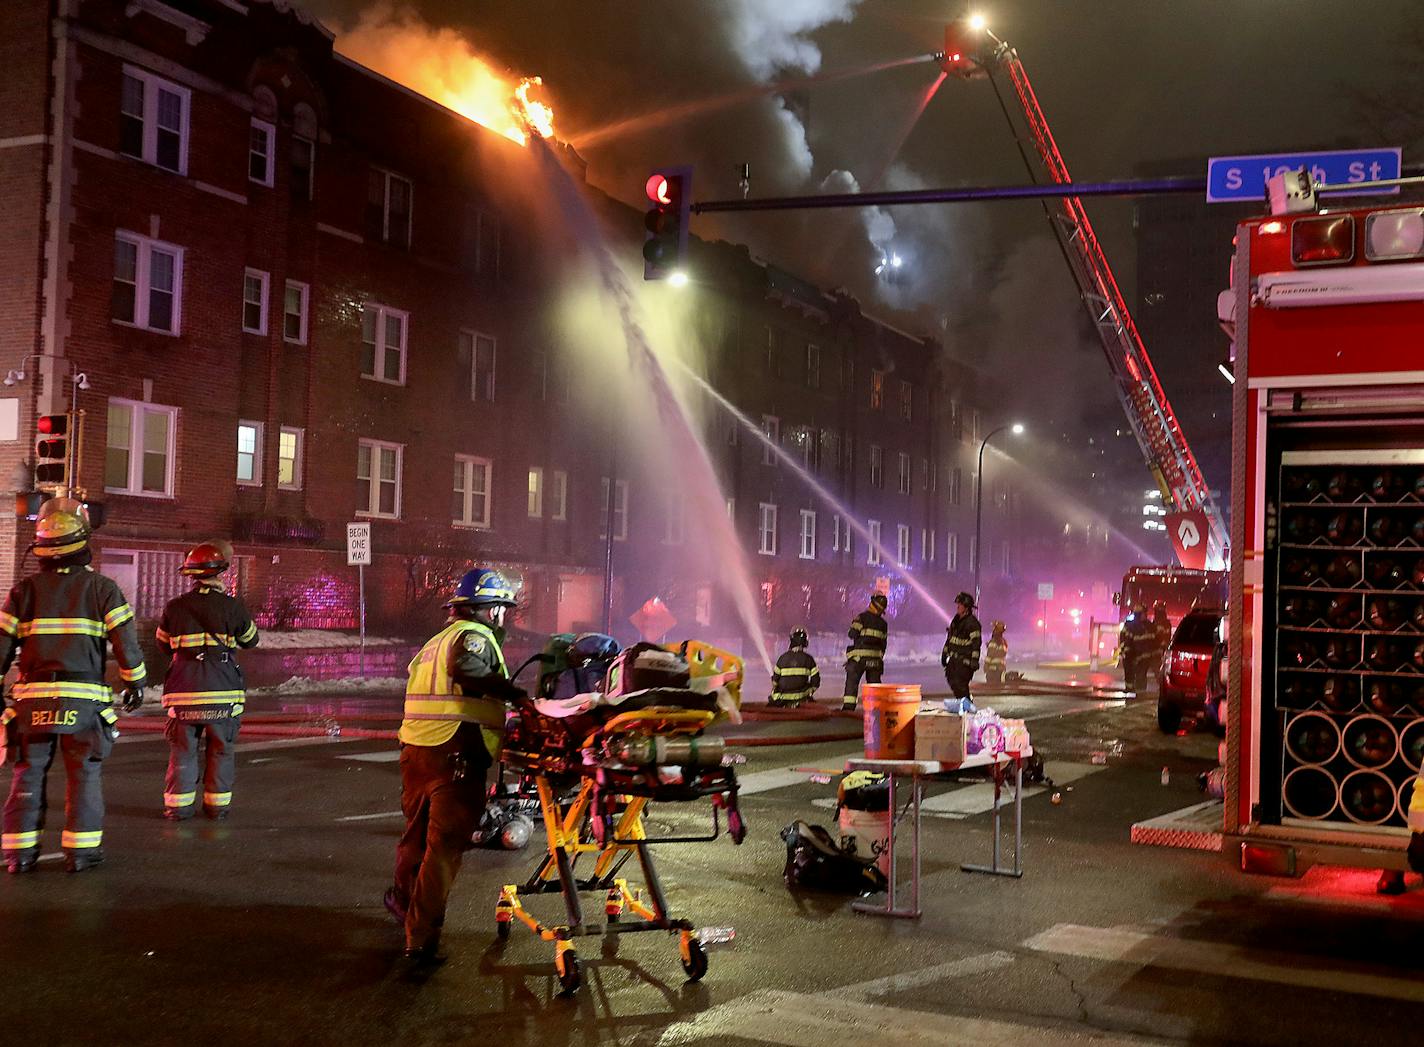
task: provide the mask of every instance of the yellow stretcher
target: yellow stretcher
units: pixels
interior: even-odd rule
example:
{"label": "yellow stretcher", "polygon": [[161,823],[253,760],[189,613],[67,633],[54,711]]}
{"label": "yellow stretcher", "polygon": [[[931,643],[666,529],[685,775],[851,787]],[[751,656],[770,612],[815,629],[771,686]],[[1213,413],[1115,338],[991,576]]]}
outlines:
{"label": "yellow stretcher", "polygon": [[[506,940],[516,919],[543,940],[555,943],[555,965],[563,993],[576,993],[583,976],[574,941],[578,938],[659,930],[678,935],[680,959],[690,982],[707,973],[707,953],[691,920],[672,916],[649,849],[654,844],[711,842],[720,836],[719,811],[726,810],[728,835],[739,845],[746,833],[738,808],[735,771],[722,765],[722,740],[701,737],[706,728],[739,705],[743,666],[737,657],[695,640],[663,648],[685,657],[694,686],[683,691],[659,686],[630,696],[631,700],[564,719],[547,716],[533,699],[520,702],[508,730],[503,760],[533,780],[546,833],[547,853],[523,887],[507,883],[500,892],[495,914],[498,939]],[[649,802],[690,802],[710,797],[713,809],[711,833],[704,835],[648,838],[644,818]],[[558,925],[541,922],[524,907],[521,895],[559,892],[563,896],[568,922]],[[602,895],[605,922],[586,922],[580,894]],[[635,857],[642,872],[642,889],[632,887],[621,873],[628,860]]]}

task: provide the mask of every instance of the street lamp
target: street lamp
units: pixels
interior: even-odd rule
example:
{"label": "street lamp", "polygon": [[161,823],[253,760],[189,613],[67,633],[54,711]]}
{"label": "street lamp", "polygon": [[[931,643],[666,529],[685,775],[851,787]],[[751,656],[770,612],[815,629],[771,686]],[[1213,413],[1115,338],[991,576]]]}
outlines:
{"label": "street lamp", "polygon": [[1022,435],[1026,427],[1021,423],[1001,425],[987,434],[981,442],[978,453],[978,468],[976,474],[976,491],[975,496],[976,518],[973,546],[972,567],[975,600],[977,605],[980,593],[980,571],[982,536],[982,498],[984,463],[984,453],[988,443],[996,435],[1007,430],[1014,435]]}

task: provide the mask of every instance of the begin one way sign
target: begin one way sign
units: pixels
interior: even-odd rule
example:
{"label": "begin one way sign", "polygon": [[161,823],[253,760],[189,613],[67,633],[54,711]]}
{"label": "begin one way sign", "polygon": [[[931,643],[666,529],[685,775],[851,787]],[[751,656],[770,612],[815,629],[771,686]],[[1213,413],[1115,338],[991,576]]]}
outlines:
{"label": "begin one way sign", "polygon": [[348,565],[364,566],[372,564],[371,526],[369,522],[354,522],[347,524],[347,559]]}

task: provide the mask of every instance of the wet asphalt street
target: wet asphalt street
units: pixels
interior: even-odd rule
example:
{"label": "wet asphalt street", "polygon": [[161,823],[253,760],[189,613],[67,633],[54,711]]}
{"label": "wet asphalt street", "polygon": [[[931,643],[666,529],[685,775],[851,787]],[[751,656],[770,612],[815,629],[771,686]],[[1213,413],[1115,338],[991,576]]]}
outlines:
{"label": "wet asphalt street", "polygon": [[[380,903],[400,825],[395,749],[385,741],[251,738],[242,744],[231,820],[170,825],[159,816],[165,746],[157,734],[127,731],[106,768],[108,864],[92,873],[68,876],[53,856],[32,876],[0,878],[0,965],[7,989],[3,1027],[21,1043],[287,1043],[740,1045],[1147,1042],[1286,1044],[1415,1042],[1424,1011],[1424,889],[1394,900],[1374,896],[1372,873],[1317,870],[1298,882],[1245,878],[1219,854],[1138,847],[1127,842],[1130,823],[1197,802],[1195,775],[1214,763],[1216,740],[1207,734],[1161,737],[1150,704],[1051,695],[988,699],[1003,712],[1027,717],[1063,800],[1037,788],[1024,799],[1025,871],[1021,881],[963,873],[958,863],[989,859],[992,792],[982,782],[933,786],[924,824],[923,918],[901,922],[852,913],[848,897],[792,894],[783,884],[781,828],[796,817],[831,825],[834,787],[810,779],[836,770],[857,745],[844,741],[745,750],[743,809],[751,829],[747,843],[670,844],[656,855],[673,908],[703,926],[736,926],[736,942],[714,950],[705,981],[685,984],[675,939],[656,932],[580,943],[586,982],[576,998],[560,998],[549,946],[517,926],[506,946],[495,944],[493,913],[500,884],[524,881],[542,849],[542,832],[525,852],[470,851],[452,900],[445,938],[451,961],[428,978],[407,977],[396,962],[401,936]],[[653,833],[697,828],[707,808],[664,805],[651,814]],[[57,852],[59,817],[52,817],[43,850]],[[556,896],[532,899],[535,912],[556,915]],[[748,725],[738,733],[787,733],[789,727]],[[805,730],[845,730],[848,721],[830,719]],[[932,683],[930,667],[898,674]],[[51,803],[60,804],[59,771],[51,775]]]}

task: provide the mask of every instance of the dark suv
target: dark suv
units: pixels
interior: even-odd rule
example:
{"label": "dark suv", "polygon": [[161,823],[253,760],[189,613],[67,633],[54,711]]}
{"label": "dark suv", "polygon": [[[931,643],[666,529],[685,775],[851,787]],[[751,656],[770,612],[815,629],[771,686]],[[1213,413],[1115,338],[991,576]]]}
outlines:
{"label": "dark suv", "polygon": [[1205,702],[1208,674],[1221,637],[1222,612],[1218,609],[1194,609],[1181,619],[1161,663],[1158,705],[1158,725],[1163,733],[1172,734],[1177,732],[1185,715],[1195,718],[1206,714]]}

